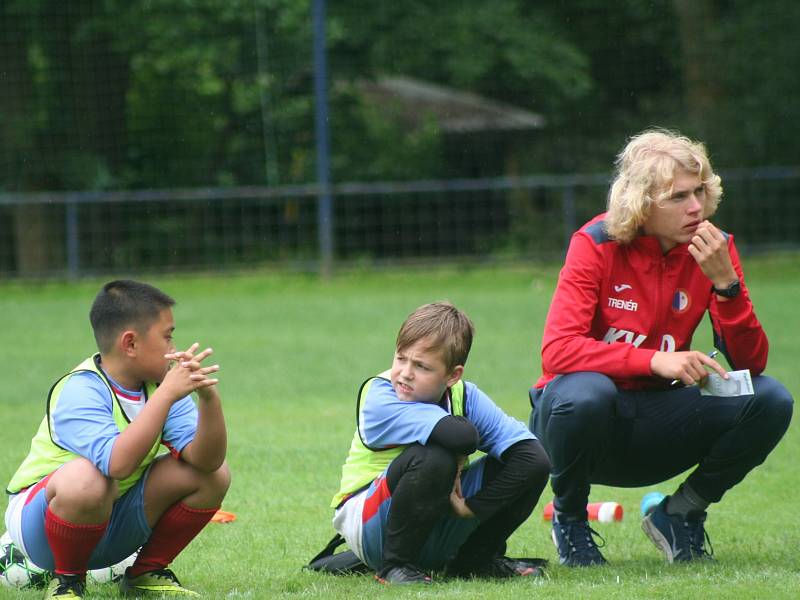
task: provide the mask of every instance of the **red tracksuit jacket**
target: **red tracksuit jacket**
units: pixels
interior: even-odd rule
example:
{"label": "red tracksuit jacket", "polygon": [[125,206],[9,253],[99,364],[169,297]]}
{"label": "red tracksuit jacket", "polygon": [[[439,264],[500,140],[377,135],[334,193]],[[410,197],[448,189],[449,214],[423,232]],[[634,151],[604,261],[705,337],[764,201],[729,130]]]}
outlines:
{"label": "red tracksuit jacket", "polygon": [[743,278],[743,273],[732,235],[726,235],[733,265],[742,283],[741,292],[735,299],[718,302],[711,283],[688,252],[688,244],[679,245],[664,255],[656,238],[642,235],[626,246],[610,239],[603,229],[604,213],[589,221],[573,236],[548,313],[542,343],[542,375],[534,386],[541,388],[557,375],[582,371],[599,372],[611,377],[619,387],[627,389],[666,388],[669,382],[651,373],[650,360],[656,351],[679,351],[691,349],[692,335],[706,311],[710,313],[714,334],[714,342],[734,369],[749,369],[754,377],[767,367],[768,340],[754,312]]}

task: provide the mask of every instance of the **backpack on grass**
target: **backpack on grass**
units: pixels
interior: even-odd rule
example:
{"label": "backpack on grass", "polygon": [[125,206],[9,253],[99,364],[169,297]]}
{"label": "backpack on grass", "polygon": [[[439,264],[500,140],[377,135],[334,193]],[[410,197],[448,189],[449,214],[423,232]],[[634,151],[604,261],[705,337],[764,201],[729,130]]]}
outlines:
{"label": "backpack on grass", "polygon": [[334,554],[335,550],[345,542],[344,538],[338,532],[328,543],[323,550],[311,559],[304,569],[336,575],[345,575],[366,573],[372,570],[358,558],[352,550],[347,550]]}

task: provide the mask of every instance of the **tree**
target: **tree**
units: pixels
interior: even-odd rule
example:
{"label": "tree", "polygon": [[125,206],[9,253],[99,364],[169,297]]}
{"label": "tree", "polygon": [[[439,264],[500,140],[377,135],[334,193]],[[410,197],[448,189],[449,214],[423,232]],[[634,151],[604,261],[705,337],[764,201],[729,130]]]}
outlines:
{"label": "tree", "polygon": [[720,48],[718,30],[715,26],[718,20],[713,0],[672,0],[677,18],[677,28],[681,44],[683,85],[686,120],[698,137],[706,138],[712,125],[709,121],[710,116],[722,95],[717,77],[719,62],[717,54]]}
{"label": "tree", "polygon": [[[121,168],[124,156],[124,97],[127,87],[125,67],[126,61],[110,49],[111,38],[92,31],[88,26],[100,0],[80,3],[78,9],[53,0],[41,0],[32,3],[11,2],[3,5],[3,72],[13,74],[14,80],[5,82],[3,100],[7,122],[5,128],[6,168],[2,186],[12,190],[56,190],[89,188],[110,183],[107,176],[116,168]],[[59,247],[51,241],[58,238],[58,231],[52,218],[52,211],[40,204],[20,206],[15,212],[15,236],[19,271],[32,274],[49,271],[59,259]],[[116,77],[105,77],[112,72]]]}

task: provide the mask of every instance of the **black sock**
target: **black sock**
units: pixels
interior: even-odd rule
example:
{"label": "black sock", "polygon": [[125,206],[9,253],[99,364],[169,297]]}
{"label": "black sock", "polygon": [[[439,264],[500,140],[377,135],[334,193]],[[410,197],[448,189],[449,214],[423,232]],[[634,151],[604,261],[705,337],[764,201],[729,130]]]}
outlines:
{"label": "black sock", "polygon": [[685,518],[691,513],[702,512],[706,510],[710,503],[697,494],[687,483],[683,483],[674,494],[670,496],[666,506],[666,514],[679,515]]}

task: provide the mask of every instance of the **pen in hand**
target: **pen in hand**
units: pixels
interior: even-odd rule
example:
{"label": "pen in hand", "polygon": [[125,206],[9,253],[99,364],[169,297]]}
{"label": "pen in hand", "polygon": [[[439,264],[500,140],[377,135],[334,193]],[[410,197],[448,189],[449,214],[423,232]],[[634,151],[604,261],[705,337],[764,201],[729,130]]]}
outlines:
{"label": "pen in hand", "polygon": [[[718,352],[716,349],[707,354],[710,358],[714,358],[717,356]],[[670,384],[670,386],[676,386],[680,381],[680,379],[674,379]]]}

